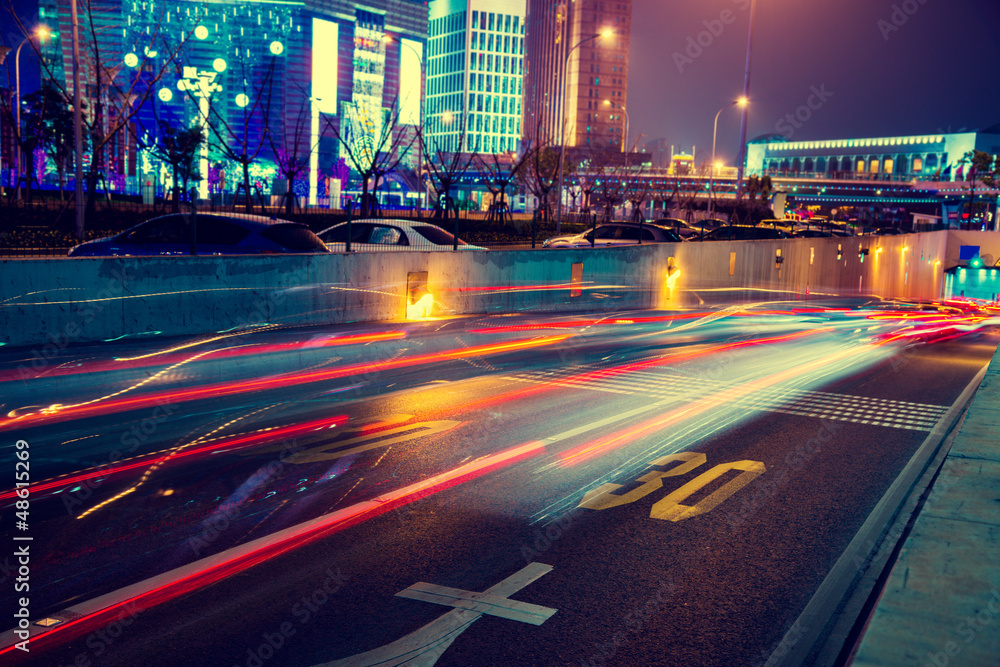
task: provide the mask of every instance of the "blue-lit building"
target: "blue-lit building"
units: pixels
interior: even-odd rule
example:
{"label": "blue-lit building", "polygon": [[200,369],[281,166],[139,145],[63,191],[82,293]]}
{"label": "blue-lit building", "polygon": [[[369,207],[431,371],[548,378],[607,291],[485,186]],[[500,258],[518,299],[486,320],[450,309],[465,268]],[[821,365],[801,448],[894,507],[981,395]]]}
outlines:
{"label": "blue-lit building", "polygon": [[[124,178],[123,190],[138,192],[138,181],[163,180],[164,171],[147,147],[158,140],[158,121],[181,127],[208,121],[218,129],[209,139],[253,154],[253,178],[268,191],[278,175],[274,160],[294,158],[309,162],[295,188],[313,204],[339,190],[343,152],[331,129],[337,126],[347,141],[366,141],[364,134],[378,134],[392,107],[398,108],[398,132],[420,125],[428,9],[421,0],[373,0],[363,3],[341,0],[202,2],[151,0],[91,0],[99,42],[96,47],[82,37],[81,72],[85,98],[104,95],[109,108],[128,94],[143,105],[103,161],[104,167]],[[69,0],[40,0],[40,17],[54,28],[54,37],[45,49],[58,74],[69,82],[72,63]],[[215,168],[225,162],[223,150],[210,146],[199,158],[201,197],[207,197],[213,188],[231,191],[240,180],[236,174],[218,175]],[[100,55],[102,77],[94,76],[96,56]],[[87,13],[82,13],[82,33],[86,35]]]}

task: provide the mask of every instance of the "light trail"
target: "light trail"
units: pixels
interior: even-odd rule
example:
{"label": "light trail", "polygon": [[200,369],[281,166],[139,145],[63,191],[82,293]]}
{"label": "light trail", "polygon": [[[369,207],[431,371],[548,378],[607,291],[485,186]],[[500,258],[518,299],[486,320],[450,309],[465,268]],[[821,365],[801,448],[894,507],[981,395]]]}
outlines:
{"label": "light trail", "polygon": [[[48,615],[65,621],[31,637],[32,649],[43,649],[58,640],[65,642],[111,622],[126,609],[132,614],[153,607],[202,588],[284,554],[400,507],[541,454],[546,450],[543,442],[533,441],[476,460],[423,480],[379,496],[327,514],[143,581],[93,600]],[[15,651],[15,644],[0,648],[0,656]]]}
{"label": "light trail", "polygon": [[[175,449],[165,453],[160,452],[123,461],[116,465],[93,469],[65,477],[34,483],[29,488],[32,495],[97,478],[105,478],[135,469],[163,463],[170,459],[174,460],[221,449],[229,450],[262,444],[281,438],[289,438],[345,424],[348,420],[348,416],[337,416],[299,424],[264,429],[254,432],[208,440],[199,439],[190,444],[200,443],[204,446],[189,449],[179,452]],[[0,493],[0,501],[16,497],[15,489]]]}
{"label": "light trail", "polygon": [[110,399],[97,399],[72,406],[53,406],[39,412],[10,416],[0,421],[0,431],[36,425],[103,415],[128,410],[134,410],[165,403],[171,404],[203,399],[219,398],[330,380],[354,375],[491,355],[539,348],[559,343],[569,338],[571,334],[565,334],[489,344],[364,364],[354,364],[332,369],[294,373],[277,377],[221,383],[183,389],[152,392],[135,397]]}

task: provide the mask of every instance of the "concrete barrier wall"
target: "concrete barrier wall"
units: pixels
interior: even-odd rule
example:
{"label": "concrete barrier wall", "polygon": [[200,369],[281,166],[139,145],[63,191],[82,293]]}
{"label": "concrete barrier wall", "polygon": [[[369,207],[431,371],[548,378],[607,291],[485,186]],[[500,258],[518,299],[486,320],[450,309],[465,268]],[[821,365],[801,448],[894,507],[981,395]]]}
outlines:
{"label": "concrete barrier wall", "polygon": [[[929,299],[941,297],[943,272],[959,245],[979,245],[1000,257],[1000,234],[944,231],[900,236],[668,244],[609,249],[369,253],[279,256],[26,259],[0,261],[0,342],[10,345],[66,344],[158,332],[169,335],[201,334],[260,324],[302,325],[397,320],[406,316],[407,280],[411,273],[427,272],[427,290],[434,296],[434,315],[513,312],[601,311],[684,306],[735,300],[785,300],[825,294],[873,294],[896,298]],[[579,284],[573,284],[573,264],[583,265]],[[862,248],[869,250],[863,261],[858,254]],[[775,262],[778,249],[783,261]]]}

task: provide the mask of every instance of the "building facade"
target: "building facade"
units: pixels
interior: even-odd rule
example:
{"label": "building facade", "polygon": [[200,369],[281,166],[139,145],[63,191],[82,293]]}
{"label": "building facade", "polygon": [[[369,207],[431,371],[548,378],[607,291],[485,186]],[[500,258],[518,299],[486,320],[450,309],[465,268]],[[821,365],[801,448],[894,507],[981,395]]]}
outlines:
{"label": "building facade", "polygon": [[[124,90],[139,108],[128,130],[138,145],[131,166],[122,158],[107,164],[126,178],[162,181],[162,167],[151,148],[160,140],[163,121],[182,129],[194,124],[213,125],[198,163],[200,196],[207,197],[211,188],[233,188],[237,178],[217,174],[217,166],[226,162],[224,145],[253,153],[253,178],[267,191],[280,178],[276,164],[290,155],[309,164],[295,181],[303,189],[298,194],[313,204],[329,193],[330,176],[339,181],[344,150],[333,129],[337,128],[344,141],[375,143],[387,119],[392,119],[394,131],[413,131],[421,122],[428,8],[422,0],[306,0],[302,2],[277,0],[170,2],[163,0],[94,0],[94,15],[81,15],[81,91],[88,101],[104,94],[112,105]],[[55,32],[46,49],[53,71],[69,83],[72,61],[69,0],[40,0],[41,13]]]}
{"label": "building facade", "polygon": [[748,143],[746,173],[811,178],[899,181],[943,181],[964,180],[962,157],[970,151],[976,150],[1000,156],[1000,125],[979,132],[813,141],[789,141],[779,134],[763,137]]}
{"label": "building facade", "polygon": [[575,147],[605,146],[624,147],[627,115],[628,62],[632,0],[578,0],[571,2],[553,2],[549,0],[528,0],[526,47],[527,68],[524,87],[524,137],[526,141],[560,144]]}
{"label": "building facade", "polygon": [[433,0],[430,5],[428,32],[428,82],[426,132],[431,149],[449,152],[501,153],[516,150],[521,136],[524,58],[525,0]]}

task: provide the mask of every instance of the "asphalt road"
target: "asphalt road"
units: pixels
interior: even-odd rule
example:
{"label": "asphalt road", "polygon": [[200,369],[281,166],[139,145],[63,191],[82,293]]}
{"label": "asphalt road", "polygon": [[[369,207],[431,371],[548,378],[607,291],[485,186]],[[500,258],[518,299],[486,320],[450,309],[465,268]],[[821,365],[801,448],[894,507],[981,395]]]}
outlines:
{"label": "asphalt road", "polygon": [[[36,665],[318,665],[374,651],[356,664],[399,664],[393,656],[416,657],[442,665],[749,665],[766,663],[865,519],[938,420],[992,355],[999,339],[990,313],[847,301],[729,308],[693,313],[618,313],[611,316],[501,316],[329,329],[259,331],[180,341],[134,340],[68,348],[49,360],[22,348],[2,353],[3,447],[13,471],[16,440],[30,444],[30,526],[16,529],[13,491],[3,497],[3,545],[30,534],[30,618],[58,620],[46,635],[35,625],[30,654],[10,650],[4,657]],[[17,608],[15,562],[4,560],[3,607]]]}

